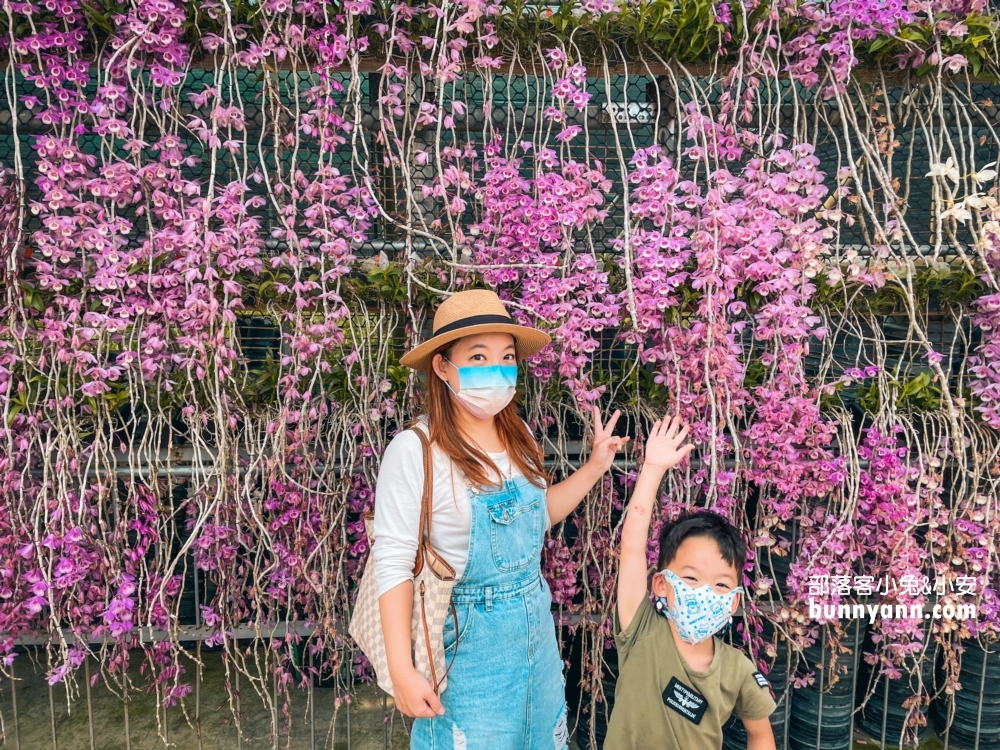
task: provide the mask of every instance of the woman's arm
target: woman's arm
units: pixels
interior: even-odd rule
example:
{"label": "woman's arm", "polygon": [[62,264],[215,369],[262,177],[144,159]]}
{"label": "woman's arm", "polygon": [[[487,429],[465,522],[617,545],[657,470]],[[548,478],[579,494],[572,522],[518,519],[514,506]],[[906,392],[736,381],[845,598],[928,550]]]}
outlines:
{"label": "woman's arm", "polygon": [[548,513],[551,525],[555,525],[565,519],[578,506],[604,474],[604,470],[588,461],[565,480],[549,487],[546,493]]}
{"label": "woman's arm", "polygon": [[379,606],[390,676],[393,683],[396,707],[410,717],[431,717],[443,709],[428,680],[414,669],[412,658],[411,625],[413,601],[413,569],[418,542],[420,511],[424,474],[422,445],[417,435],[405,430],[395,437],[387,447],[382,460],[375,492],[374,545],[371,551],[379,594]]}
{"label": "woman's arm", "polygon": [[617,437],[612,434],[620,412],[616,410],[607,425],[602,427],[599,408],[593,405],[594,426],[594,437],[591,455],[587,463],[563,481],[549,487],[546,494],[547,507],[550,522],[553,526],[565,519],[579,504],[612,465],[615,457],[629,439],[628,437]]}
{"label": "woman's arm", "polygon": [[403,582],[412,581],[418,542],[421,503],[424,475],[422,444],[414,431],[402,431],[390,442],[383,455],[375,488],[374,519],[374,541],[371,552],[374,563],[379,597]]}
{"label": "woman's arm", "polygon": [[428,718],[445,713],[443,707],[428,680],[415,670],[412,659],[411,622],[413,602],[413,580],[399,584],[379,597],[380,618],[383,630],[389,671],[392,682],[396,708],[407,716]]}

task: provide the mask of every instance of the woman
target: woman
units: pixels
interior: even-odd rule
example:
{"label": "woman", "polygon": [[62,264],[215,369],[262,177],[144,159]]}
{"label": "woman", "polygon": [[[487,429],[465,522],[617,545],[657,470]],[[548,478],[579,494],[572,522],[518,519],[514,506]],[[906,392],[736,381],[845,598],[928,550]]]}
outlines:
{"label": "woman", "polygon": [[401,358],[404,365],[427,372],[425,413],[412,428],[428,431],[433,452],[432,546],[457,572],[453,594],[456,616],[449,615],[444,634],[448,671],[446,688],[439,697],[412,664],[410,627],[413,596],[412,570],[416,554],[423,475],[422,444],[412,429],[399,433],[385,450],[376,490],[373,552],[388,664],[398,710],[414,718],[410,748],[418,750],[564,750],[568,741],[562,662],[557,645],[548,586],[539,572],[545,531],[570,514],[607,470],[627,439],[611,435],[618,412],[604,429],[595,407],[595,438],[590,460],[566,480],[547,488],[542,451],[513,405],[518,363],[550,343],[546,333],[515,324],[494,292],[477,290],[457,293],[444,302],[435,315],[432,337]]}

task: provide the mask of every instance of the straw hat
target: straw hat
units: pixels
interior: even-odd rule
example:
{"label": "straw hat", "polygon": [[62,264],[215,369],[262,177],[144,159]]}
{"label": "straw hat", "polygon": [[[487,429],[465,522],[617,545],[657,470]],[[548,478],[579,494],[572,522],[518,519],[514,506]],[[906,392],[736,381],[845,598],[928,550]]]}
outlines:
{"label": "straw hat", "polygon": [[448,343],[467,336],[488,333],[508,333],[514,337],[518,361],[531,356],[552,341],[549,335],[539,330],[519,325],[514,322],[499,297],[491,290],[469,290],[454,294],[441,304],[434,317],[432,337],[405,354],[400,361],[404,366],[424,371],[428,368],[434,353]]}

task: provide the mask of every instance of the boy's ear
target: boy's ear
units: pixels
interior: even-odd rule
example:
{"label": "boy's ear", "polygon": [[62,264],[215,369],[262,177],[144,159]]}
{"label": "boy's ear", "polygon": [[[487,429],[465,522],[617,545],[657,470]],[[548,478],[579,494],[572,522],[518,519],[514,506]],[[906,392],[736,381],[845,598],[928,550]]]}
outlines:
{"label": "boy's ear", "polygon": [[662,576],[660,576],[659,572],[653,572],[650,577],[650,589],[655,597],[663,596],[663,589],[664,585],[662,580]]}
{"label": "boy's ear", "polygon": [[661,572],[658,571],[653,573],[651,586],[654,596],[659,597],[666,597],[672,588]]}
{"label": "boy's ear", "polygon": [[732,605],[731,614],[735,615],[739,608],[743,594],[744,593],[740,592],[734,598]]}

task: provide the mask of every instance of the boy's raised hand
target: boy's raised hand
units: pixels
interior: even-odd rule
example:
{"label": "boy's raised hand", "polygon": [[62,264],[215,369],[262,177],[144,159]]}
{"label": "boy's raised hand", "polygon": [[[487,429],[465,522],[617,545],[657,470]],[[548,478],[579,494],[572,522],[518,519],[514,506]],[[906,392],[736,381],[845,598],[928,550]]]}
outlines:
{"label": "boy's raised hand", "polygon": [[644,467],[666,471],[678,464],[694,449],[694,445],[683,443],[689,432],[689,427],[681,424],[679,416],[675,416],[668,421],[666,417],[653,423],[652,429],[646,441],[644,455]]}
{"label": "boy's raised hand", "polygon": [[654,423],[645,445],[645,459],[632,493],[623,524],[619,555],[618,614],[620,628],[624,631],[628,629],[642,602],[648,595],[647,549],[649,530],[653,508],[657,501],[659,488],[665,472],[679,463],[693,450],[694,445],[685,445],[684,440],[688,433],[688,426],[682,426],[678,416],[670,420],[662,419]]}
{"label": "boy's raised hand", "polygon": [[602,426],[600,409],[594,404],[592,410],[594,421],[594,435],[591,455],[589,460],[602,474],[610,468],[614,461],[616,453],[622,450],[623,446],[628,442],[629,437],[618,437],[613,434],[615,425],[620,415],[620,411],[616,410],[612,415],[606,426]]}

